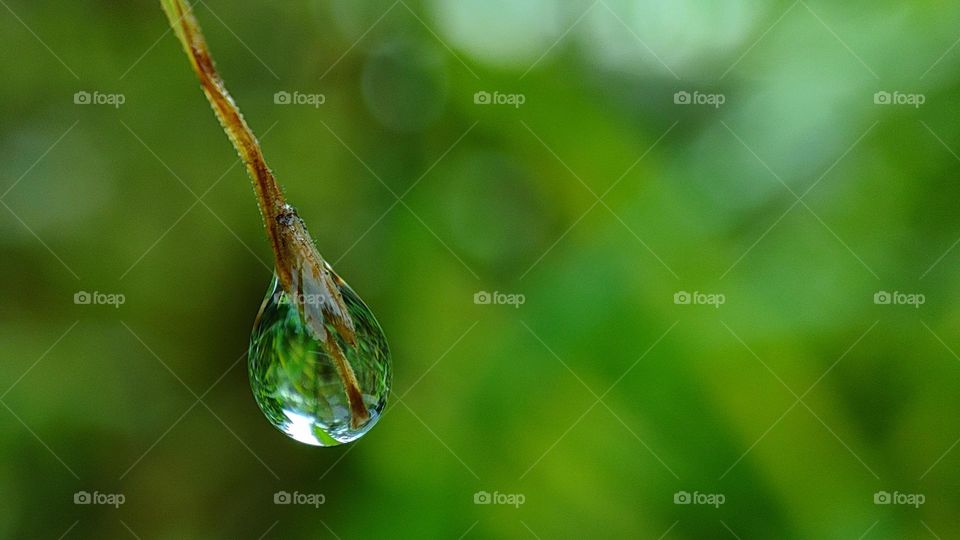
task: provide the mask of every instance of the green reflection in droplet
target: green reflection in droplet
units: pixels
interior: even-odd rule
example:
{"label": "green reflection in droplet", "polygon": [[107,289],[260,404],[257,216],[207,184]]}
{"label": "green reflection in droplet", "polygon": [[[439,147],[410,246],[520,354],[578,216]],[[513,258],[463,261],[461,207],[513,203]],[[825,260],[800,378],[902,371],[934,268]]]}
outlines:
{"label": "green reflection in droplet", "polygon": [[[315,331],[305,324],[297,303],[286,292],[275,275],[255,323],[250,342],[248,365],[252,390],[257,403],[269,421],[279,429],[297,441],[318,446],[334,446],[352,441],[362,436],[375,425],[385,406],[391,379],[390,353],[383,331],[370,310],[349,286],[337,277],[335,281],[353,324],[353,340],[348,339],[329,321],[323,326],[332,340],[317,337]],[[354,373],[368,417],[358,419],[349,401],[343,379],[338,373],[335,361],[336,354],[342,354]],[[307,297],[299,300],[307,304],[321,300]]]}

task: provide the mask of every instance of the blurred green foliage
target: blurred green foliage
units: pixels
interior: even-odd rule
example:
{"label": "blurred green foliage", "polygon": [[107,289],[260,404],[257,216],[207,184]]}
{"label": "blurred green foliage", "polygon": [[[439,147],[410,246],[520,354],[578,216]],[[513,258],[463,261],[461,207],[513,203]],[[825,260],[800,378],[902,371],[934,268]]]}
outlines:
{"label": "blurred green foliage", "polygon": [[[352,446],[321,450],[292,442],[266,422],[249,393],[244,357],[251,325],[271,275],[271,262],[251,188],[160,11],[152,2],[7,2],[0,11],[0,228],[0,352],[0,538],[211,538],[402,537],[857,538],[956,537],[960,451],[958,321],[960,94],[959,6],[948,2],[628,1],[491,0],[226,2],[205,0],[195,7],[221,71],[322,252],[369,304],[388,333],[395,362],[394,396],[377,428]],[[724,494],[722,507],[673,504],[681,491]],[[525,295],[520,307],[473,303],[480,290]],[[522,507],[474,504],[479,491],[525,495]],[[125,495],[121,507],[73,504],[80,491]],[[74,304],[77,291],[124,294],[122,306]],[[723,306],[675,304],[679,291],[723,294]],[[920,306],[875,304],[880,290],[925,295]],[[280,491],[325,495],[322,506],[273,504]],[[475,104],[476,92],[525,95],[521,107]],[[675,104],[677,92],[724,95],[721,107]],[[922,506],[874,504],[877,492],[925,495]],[[276,104],[276,92],[324,95],[322,106]],[[120,107],[73,102],[80,91],[125,97]],[[920,107],[874,102],[884,92],[925,96]]]}

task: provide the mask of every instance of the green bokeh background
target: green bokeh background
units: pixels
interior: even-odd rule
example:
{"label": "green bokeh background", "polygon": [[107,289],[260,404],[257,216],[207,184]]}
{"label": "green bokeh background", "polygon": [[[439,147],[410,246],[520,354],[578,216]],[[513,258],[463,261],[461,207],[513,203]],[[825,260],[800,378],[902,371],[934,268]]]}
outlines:
{"label": "green bokeh background", "polygon": [[[210,110],[157,3],[4,1],[0,14],[0,265],[0,538],[580,538],[956,538],[960,455],[960,359],[958,166],[960,147],[960,5],[940,1],[874,2],[455,0],[233,2],[205,0],[196,9],[221,71],[322,252],[374,310],[391,340],[395,393],[379,426],[348,448],[316,449],[290,441],[266,422],[251,398],[243,356],[254,316],[269,282],[271,257],[248,180]],[[74,304],[78,290],[125,295],[122,307]],[[78,491],[124,494],[122,507],[73,504]],[[273,504],[278,491],[325,495],[321,507]],[[676,305],[678,291],[724,294],[723,306]],[[525,95],[521,107],[474,104],[477,91]],[[520,307],[473,303],[479,290],[525,295]],[[473,504],[478,491],[524,495],[522,507]],[[123,106],[76,105],[77,91],[123,94]],[[723,494],[721,507],[673,504],[680,491]],[[720,108],[673,103],[679,91],[724,95]],[[320,107],[274,104],[278,91],[325,95]],[[924,294],[924,305],[876,305],[877,291]],[[924,495],[921,507],[873,504],[880,491]],[[877,91],[924,95],[921,107],[875,104]]]}

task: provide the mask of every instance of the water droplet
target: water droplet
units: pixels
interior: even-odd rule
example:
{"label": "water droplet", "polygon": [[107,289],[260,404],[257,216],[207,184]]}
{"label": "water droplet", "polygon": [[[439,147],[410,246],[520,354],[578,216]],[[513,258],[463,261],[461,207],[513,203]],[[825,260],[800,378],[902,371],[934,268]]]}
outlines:
{"label": "water droplet", "polygon": [[[248,359],[250,382],[256,402],[271,423],[293,439],[311,445],[334,446],[350,442],[362,436],[376,424],[385,406],[391,380],[390,354],[384,333],[370,310],[349,286],[327,266],[323,266],[332,290],[317,286],[303,287],[291,298],[275,274],[257,318],[251,337]],[[320,293],[303,293],[304,289]]]}

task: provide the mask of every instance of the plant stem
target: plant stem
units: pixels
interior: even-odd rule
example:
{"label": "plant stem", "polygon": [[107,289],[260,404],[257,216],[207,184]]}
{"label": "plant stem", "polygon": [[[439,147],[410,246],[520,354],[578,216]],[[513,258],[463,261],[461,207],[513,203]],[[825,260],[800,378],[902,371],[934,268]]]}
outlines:
{"label": "plant stem", "polygon": [[[341,281],[319,254],[303,222],[285,199],[274,175],[266,164],[259,143],[226,88],[216,69],[202,32],[190,6],[182,0],[161,0],[161,4],[199,79],[201,86],[219,121],[245,165],[253,183],[262,217],[276,258],[275,265],[279,279],[285,290],[297,304],[304,322],[310,327],[316,338],[326,343],[346,393],[351,412],[351,424],[355,429],[370,419],[369,412],[365,406],[355,373],[335,339],[330,336],[325,324],[328,320],[348,344],[355,344],[355,331],[352,319],[339,291]],[[305,303],[306,298],[323,298],[320,302]]]}
{"label": "plant stem", "polygon": [[199,78],[200,84],[221,124],[243,161],[253,182],[264,222],[276,248],[273,223],[287,205],[284,197],[262,154],[258,141],[234,102],[217,71],[202,33],[189,5],[180,0],[160,0],[173,29]]}

